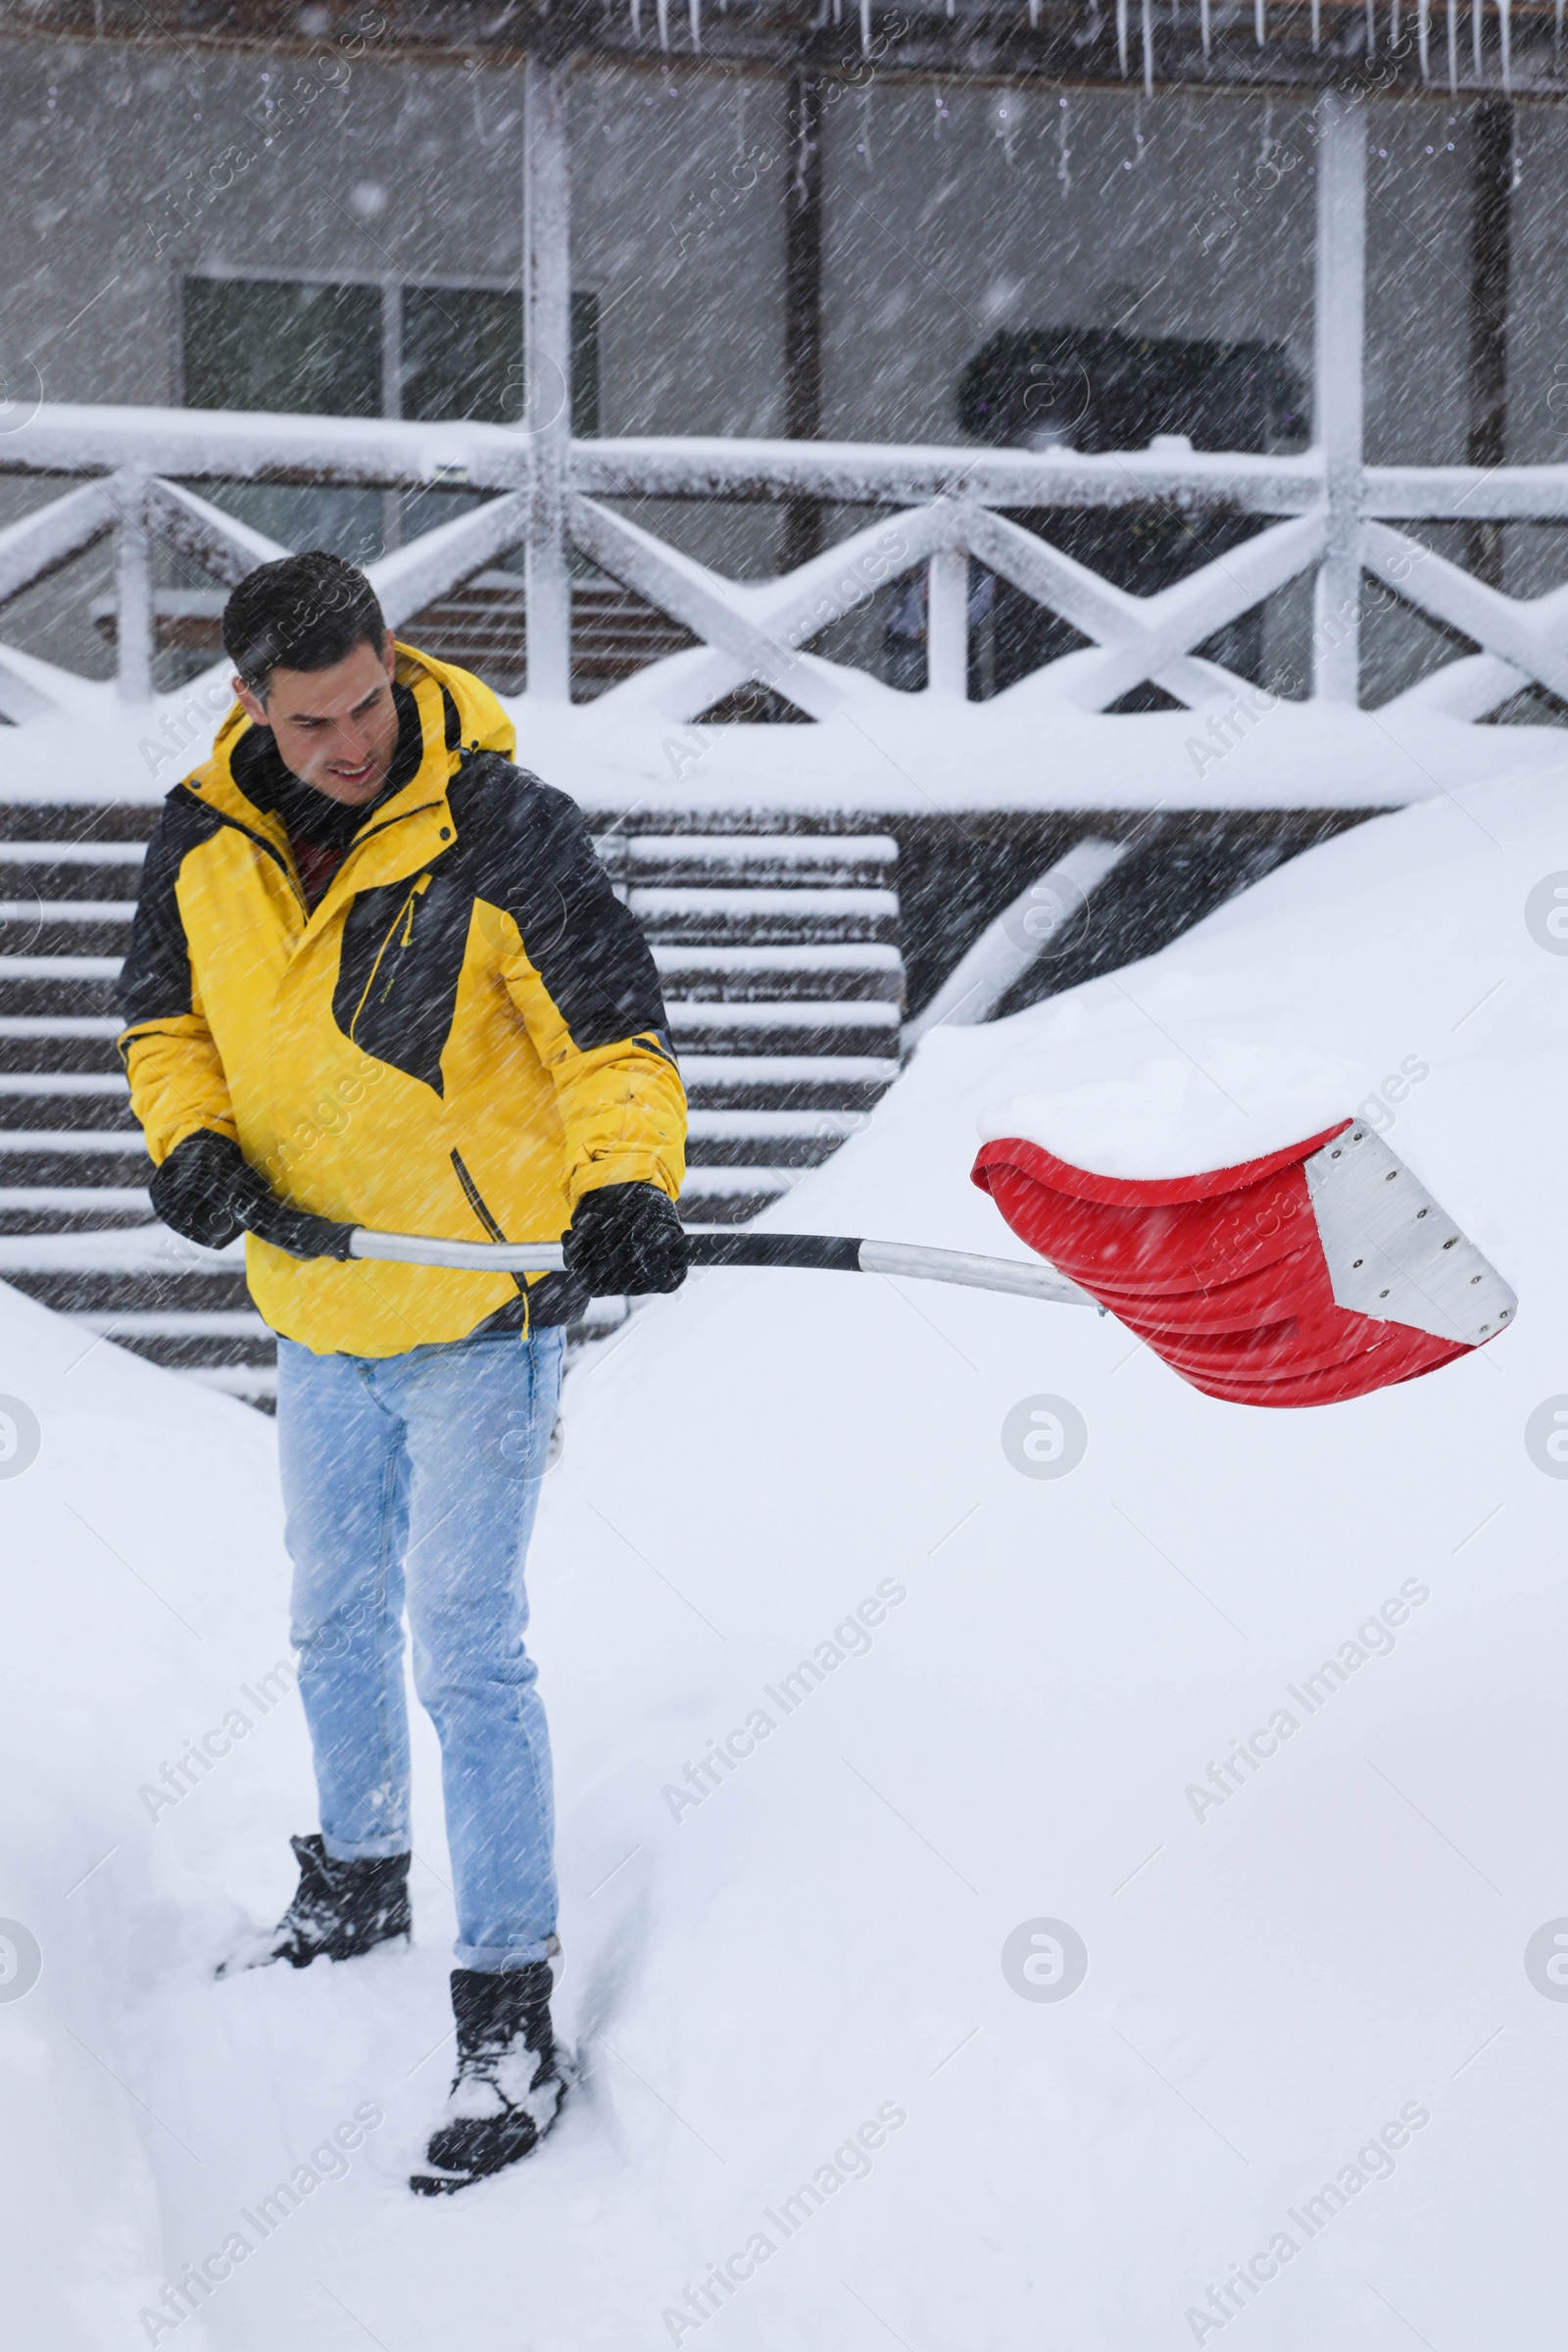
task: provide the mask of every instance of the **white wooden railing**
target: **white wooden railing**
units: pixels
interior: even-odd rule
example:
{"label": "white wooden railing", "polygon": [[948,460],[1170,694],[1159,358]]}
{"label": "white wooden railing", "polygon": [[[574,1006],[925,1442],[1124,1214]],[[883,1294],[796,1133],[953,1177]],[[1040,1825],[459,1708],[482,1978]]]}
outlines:
{"label": "white wooden railing", "polygon": [[[1300,574],[1316,580],[1309,691],[1341,705],[1358,701],[1365,575],[1482,650],[1451,660],[1396,699],[1403,708],[1480,720],[1533,681],[1568,699],[1568,584],[1533,600],[1512,599],[1435,552],[1400,524],[1568,519],[1568,466],[1368,466],[1362,457],[1365,134],[1359,102],[1330,94],[1318,106],[1315,445],[1300,456],[1207,455],[1171,436],[1139,453],[1109,455],[683,438],[572,440],[564,428],[564,384],[541,366],[530,371],[530,420],[523,428],[50,405],[0,417],[0,471],[86,478],[0,532],[0,605],[111,531],[115,537],[119,693],[131,705],[152,700],[156,615],[150,547],[162,538],[228,585],[285,550],[216,507],[192,483],[277,481],[481,492],[484,503],[382,557],[368,567],[394,627],[514,549],[525,550],[528,693],[546,701],[569,697],[570,546],[690,629],[700,642],[612,686],[593,710],[685,723],[750,680],[773,687],[816,720],[901,695],[864,671],[803,650],[891,579],[928,565],[928,693],[951,700],[966,695],[967,559],[971,557],[1072,624],[1089,642],[1004,693],[1102,711],[1147,679],[1193,708],[1235,696],[1244,683],[1194,650]],[[1001,508],[1111,508],[1152,499],[1275,517],[1250,538],[1156,595],[1132,596],[1006,517]],[[648,497],[686,499],[803,498],[881,510],[867,526],[790,572],[764,582],[737,583],[661,540],[609,502]],[[22,726],[81,697],[82,680],[0,640],[0,711]],[[548,221],[531,236],[530,317],[550,318],[563,297],[546,265]]]}

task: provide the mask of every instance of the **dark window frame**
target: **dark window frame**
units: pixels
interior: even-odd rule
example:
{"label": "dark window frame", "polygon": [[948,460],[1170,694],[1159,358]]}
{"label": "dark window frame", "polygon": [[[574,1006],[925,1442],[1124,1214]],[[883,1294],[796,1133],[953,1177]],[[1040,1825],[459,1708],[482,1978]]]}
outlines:
{"label": "dark window frame", "polygon": [[[518,304],[515,362],[508,361],[504,383],[516,386],[520,414],[523,357],[519,292],[514,283],[442,278],[412,280],[324,272],[196,267],[177,272],[174,309],[176,321],[175,377],[180,405],[191,404],[191,289],[222,286],[332,291],[348,298],[365,291],[376,295],[375,366],[380,394],[373,412],[360,405],[346,410],[311,406],[290,413],[274,400],[270,406],[285,413],[339,414],[394,417],[407,414],[403,396],[411,371],[408,311],[423,297],[475,297]],[[602,354],[599,331],[601,298],[596,289],[576,288],[570,293],[573,382],[573,431],[579,439],[600,434]],[[208,405],[232,408],[241,404],[224,399]],[[500,358],[499,344],[490,356]]]}

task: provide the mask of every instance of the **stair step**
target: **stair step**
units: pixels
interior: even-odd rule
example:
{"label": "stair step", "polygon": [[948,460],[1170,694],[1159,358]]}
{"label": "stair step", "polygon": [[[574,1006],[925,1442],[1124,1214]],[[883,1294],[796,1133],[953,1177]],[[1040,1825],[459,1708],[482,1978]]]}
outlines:
{"label": "stair step", "polygon": [[57,1312],[68,1315],[77,1311],[97,1312],[209,1305],[220,1308],[236,1308],[248,1298],[242,1269],[223,1275],[172,1274],[147,1268],[139,1273],[105,1274],[97,1268],[42,1271],[21,1267],[5,1277],[15,1288]]}
{"label": "stair step", "polygon": [[271,1343],[273,1334],[253,1307],[238,1309],[174,1310],[171,1309],[124,1310],[117,1312],[75,1310],[69,1319],[105,1336],[172,1337],[255,1338]]}
{"label": "stair step", "polygon": [[188,1370],[181,1375],[198,1384],[250,1402],[261,1403],[270,1409],[275,1409],[277,1375],[275,1366],[258,1366],[253,1367],[214,1366]]}
{"label": "stair step", "polygon": [[151,1332],[128,1335],[116,1328],[99,1335],[169,1370],[243,1369],[270,1371],[275,1362],[275,1337],[264,1327],[261,1337],[230,1338],[220,1335],[167,1335]]}
{"label": "stair step", "polygon": [[697,946],[673,947],[655,942],[652,950],[667,999],[752,1004],[794,1000],[899,1004],[903,986],[902,966],[896,950],[886,944],[853,943],[833,947],[785,944],[769,947]]}
{"label": "stair step", "polygon": [[0,1210],[62,1208],[79,1212],[86,1209],[138,1209],[144,1221],[151,1217],[147,1188],[134,1182],[115,1185],[68,1184],[30,1186],[12,1183],[0,1184]]}
{"label": "stair step", "polygon": [[23,981],[43,979],[111,981],[118,978],[123,956],[62,954],[0,954],[0,981]]}
{"label": "stair step", "polygon": [[115,1041],[122,1025],[116,1015],[72,1016],[68,1015],[40,1016],[0,1014],[0,1041],[45,1040],[77,1041]]}
{"label": "stair step", "polygon": [[900,1035],[900,1010],[896,1004],[874,1001],[842,1003],[805,998],[781,1004],[764,1000],[738,1003],[679,1001],[665,1004],[671,1031],[679,1054],[710,1045],[718,1052],[730,1050],[752,1057],[763,1057],[775,1047],[782,1056],[831,1057],[836,1048],[849,1059],[868,1056]]}
{"label": "stair step", "polygon": [[682,1218],[693,1222],[733,1226],[747,1224],[791,1189],[805,1171],[800,1168],[752,1166],[692,1170],[683,1188],[678,1204]]}
{"label": "stair step", "polygon": [[147,854],[147,842],[54,840],[22,841],[9,838],[0,822],[0,866],[46,867],[51,865],[88,867],[122,865],[139,870]]}
{"label": "stair step", "polygon": [[823,1054],[819,1055],[709,1054],[694,1052],[681,1055],[688,1095],[694,1087],[766,1085],[779,1088],[808,1085],[878,1086],[884,1088],[898,1075],[899,1060],[893,1055]]}
{"label": "stair step", "polygon": [[695,1109],[863,1110],[871,1108],[899,1071],[896,1060],[866,1055],[756,1055],[699,1054],[686,1050],[681,1053],[682,1075],[689,1104]]}
{"label": "stair step", "polygon": [[[0,1237],[0,1279],[16,1280],[20,1273],[36,1271],[40,1274],[99,1272],[119,1278],[146,1275],[203,1283],[221,1281],[239,1283],[243,1297],[244,1264],[243,1244],[237,1242],[221,1252],[201,1252],[161,1224],[149,1221],[137,1227],[27,1237]],[[158,1304],[158,1300],[121,1300],[105,1304]]]}
{"label": "stair step", "polygon": [[898,858],[898,844],[889,836],[758,836],[740,835],[615,835],[595,842],[600,855],[616,879],[634,883],[729,885],[754,880],[764,883],[851,888],[881,885]]}
{"label": "stair step", "polygon": [[139,1128],[133,1124],[116,1133],[90,1128],[72,1128],[40,1130],[0,1128],[0,1159],[42,1153],[63,1153],[75,1156],[127,1156],[146,1162],[146,1147]]}
{"label": "stair step", "polygon": [[840,1110],[696,1110],[689,1114],[687,1168],[690,1181],[705,1180],[711,1169],[773,1164],[796,1169],[823,1164],[864,1121],[862,1113]]}
{"label": "stair step", "polygon": [[630,893],[631,907],[638,913],[655,954],[681,948],[718,947],[753,951],[832,943],[847,947],[879,942],[892,945],[897,925],[892,917],[868,918],[854,910],[833,914],[786,908],[770,911],[738,911],[719,906],[705,908],[696,903],[696,894],[680,894],[684,907],[645,913],[638,903],[642,893]]}
{"label": "stair step", "polygon": [[710,1174],[726,1169],[787,1168],[796,1174],[827,1162],[846,1139],[841,1127],[828,1132],[790,1138],[770,1136],[757,1137],[693,1138],[687,1152],[687,1182],[694,1184],[706,1180]]}
{"label": "stair step", "polygon": [[100,923],[128,925],[134,920],[136,900],[68,900],[36,892],[32,895],[0,900],[0,925],[25,922],[33,917],[40,907],[46,907],[50,921],[61,925]]}
{"label": "stair step", "polygon": [[692,946],[732,933],[737,944],[754,940],[761,946],[857,941],[884,941],[893,947],[898,935],[898,897],[889,889],[748,889],[741,887],[641,887],[627,891],[627,904],[652,941],[681,941]]}

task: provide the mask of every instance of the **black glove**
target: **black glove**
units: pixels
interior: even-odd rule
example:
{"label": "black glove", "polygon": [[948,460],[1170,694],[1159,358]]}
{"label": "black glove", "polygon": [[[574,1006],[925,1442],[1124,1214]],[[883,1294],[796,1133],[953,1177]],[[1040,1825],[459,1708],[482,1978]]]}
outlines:
{"label": "black glove", "polygon": [[637,1181],[608,1186],[587,1194],[579,1202],[564,1244],[565,1271],[585,1283],[592,1297],[674,1292],[684,1280],[690,1260],[689,1245],[672,1200],[653,1183]]}
{"label": "black glove", "polygon": [[155,1172],[149,1188],[152,1206],[160,1219],[182,1236],[206,1249],[222,1250],[246,1229],[295,1256],[348,1258],[352,1227],[287,1205],[274,1195],[260,1174],[247,1163],[237,1143],[212,1130],[200,1130],[182,1140]]}

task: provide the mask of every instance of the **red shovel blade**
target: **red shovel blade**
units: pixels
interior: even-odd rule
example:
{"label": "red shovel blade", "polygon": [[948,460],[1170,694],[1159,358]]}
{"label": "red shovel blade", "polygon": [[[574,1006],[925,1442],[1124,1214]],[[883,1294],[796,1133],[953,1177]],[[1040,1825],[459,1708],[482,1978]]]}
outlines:
{"label": "red shovel blade", "polygon": [[983,1146],[972,1180],[992,1196],[1013,1232],[1139,1336],[1190,1384],[1224,1400],[1278,1407],[1335,1402],[1414,1378],[1470,1351],[1506,1328],[1518,1304],[1510,1289],[1383,1141],[1364,1124],[1347,1120],[1297,1145],[1245,1164],[1183,1178],[1147,1181],[1102,1176],[1077,1168],[1023,1138],[1001,1139]]}

